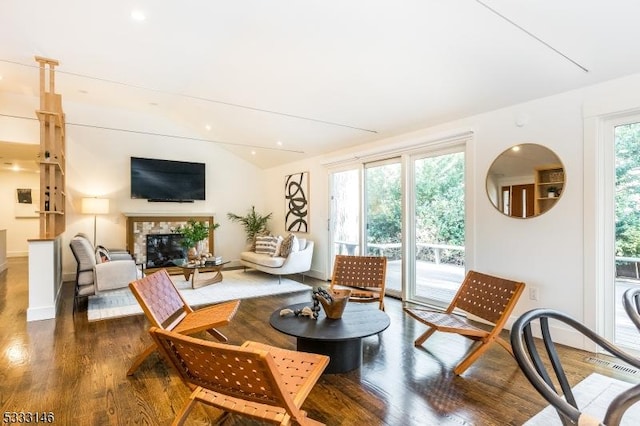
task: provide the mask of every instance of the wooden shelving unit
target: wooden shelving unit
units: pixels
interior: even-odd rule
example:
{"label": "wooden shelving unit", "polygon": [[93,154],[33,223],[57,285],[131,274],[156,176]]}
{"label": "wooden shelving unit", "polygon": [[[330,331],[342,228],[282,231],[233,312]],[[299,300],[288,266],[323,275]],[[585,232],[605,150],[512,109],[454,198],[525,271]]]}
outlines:
{"label": "wooden shelving unit", "polygon": [[[564,188],[565,180],[565,174],[562,164],[550,164],[535,168],[535,215],[541,214],[552,208],[558,200]],[[555,187],[556,191],[554,196],[551,197],[548,190]]]}
{"label": "wooden shelving unit", "polygon": [[64,232],[66,226],[65,215],[66,198],[65,189],[65,172],[66,168],[65,145],[65,117],[62,107],[61,95],[55,93],[55,73],[54,68],[59,65],[58,61],[36,56],[35,60],[39,63],[40,73],[40,109],[36,111],[40,126],[40,151],[38,155],[38,161],[40,169],[40,182],[39,231],[41,239],[49,239],[57,236]]}

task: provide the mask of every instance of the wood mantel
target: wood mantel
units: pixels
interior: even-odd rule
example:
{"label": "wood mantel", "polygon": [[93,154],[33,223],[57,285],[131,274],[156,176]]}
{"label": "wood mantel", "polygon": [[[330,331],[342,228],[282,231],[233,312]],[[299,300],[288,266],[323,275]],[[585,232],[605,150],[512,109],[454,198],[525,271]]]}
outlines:
{"label": "wood mantel", "polygon": [[190,220],[206,222],[209,226],[208,247],[209,253],[215,253],[214,248],[214,229],[213,231],[214,220],[214,216],[193,216],[189,215],[177,216],[161,216],[150,214],[137,216],[133,214],[126,213],[127,220],[126,231],[126,248],[133,256],[137,262],[146,262],[146,234],[162,234],[169,233],[177,227],[185,224]]}

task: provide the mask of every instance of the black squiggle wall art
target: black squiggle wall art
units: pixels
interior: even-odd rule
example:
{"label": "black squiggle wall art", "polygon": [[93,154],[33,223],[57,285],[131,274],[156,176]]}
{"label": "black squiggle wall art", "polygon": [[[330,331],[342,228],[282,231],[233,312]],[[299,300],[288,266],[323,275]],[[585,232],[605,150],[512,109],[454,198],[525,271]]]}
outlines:
{"label": "black squiggle wall art", "polygon": [[285,181],[285,230],[292,232],[301,232],[305,233],[309,232],[309,205],[308,190],[309,172],[302,172],[286,176]]}

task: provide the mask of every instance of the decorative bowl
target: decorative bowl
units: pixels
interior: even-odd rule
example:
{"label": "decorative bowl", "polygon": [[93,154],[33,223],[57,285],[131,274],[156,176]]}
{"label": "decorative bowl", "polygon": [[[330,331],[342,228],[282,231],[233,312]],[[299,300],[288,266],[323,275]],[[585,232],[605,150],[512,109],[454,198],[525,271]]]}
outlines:
{"label": "decorative bowl", "polygon": [[318,300],[322,306],[328,319],[340,319],[342,316],[345,309],[352,290],[346,289],[344,290],[336,290],[328,291],[332,299],[328,300],[320,294],[317,295]]}

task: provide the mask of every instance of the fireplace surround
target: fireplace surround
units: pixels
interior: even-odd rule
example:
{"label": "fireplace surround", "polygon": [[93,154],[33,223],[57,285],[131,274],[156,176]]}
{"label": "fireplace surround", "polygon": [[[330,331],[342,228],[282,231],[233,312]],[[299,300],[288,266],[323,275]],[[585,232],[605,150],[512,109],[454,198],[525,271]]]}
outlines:
{"label": "fireplace surround", "polygon": [[[203,221],[209,225],[209,236],[205,241],[208,247],[209,253],[215,253],[214,246],[214,232],[213,228],[214,220],[213,216],[190,215],[181,213],[182,214],[174,216],[166,215],[162,216],[125,214],[127,218],[126,235],[126,248],[138,263],[147,264],[147,258],[146,247],[148,234],[172,234],[175,229],[180,226],[186,224],[188,220]],[[180,273],[182,269],[169,267],[168,269],[170,273]],[[150,268],[150,272],[154,269],[159,268]]]}

